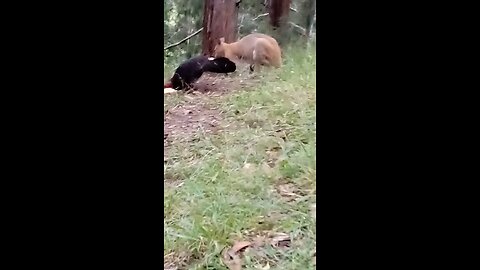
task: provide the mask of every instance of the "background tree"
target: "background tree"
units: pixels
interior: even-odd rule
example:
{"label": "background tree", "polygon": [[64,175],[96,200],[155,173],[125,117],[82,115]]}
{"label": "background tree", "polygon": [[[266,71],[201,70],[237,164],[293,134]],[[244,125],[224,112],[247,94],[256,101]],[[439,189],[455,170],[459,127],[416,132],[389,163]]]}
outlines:
{"label": "background tree", "polygon": [[291,0],[270,0],[268,4],[269,12],[270,23],[274,30],[280,27],[285,27],[286,23],[287,22],[290,9],[290,4]]}
{"label": "background tree", "polygon": [[233,0],[204,0],[203,29],[202,52],[205,55],[213,55],[215,46],[220,38],[224,37],[226,42],[233,42],[237,40],[238,14],[238,7],[241,1]]}
{"label": "background tree", "polygon": [[[233,41],[250,33],[259,32],[271,35],[278,39],[282,47],[287,46],[291,42],[297,42],[302,37],[311,36],[307,42],[315,41],[315,0],[288,0],[290,5],[286,24],[274,31],[270,21],[270,11],[269,0],[235,0],[236,7],[234,11],[223,8],[210,10],[212,16],[219,16],[211,12],[215,10],[225,14],[221,15],[230,18],[227,20],[223,20],[224,26],[221,25],[223,19],[215,20],[210,19],[214,26],[221,28],[227,41]],[[181,61],[204,52],[204,17],[205,9],[208,5],[215,4],[213,0],[194,1],[188,0],[164,0],[164,66],[175,65]],[[215,44],[216,33],[211,31],[209,40]],[[233,7],[231,0],[223,0],[224,4],[229,7]],[[212,48],[211,43],[207,43],[205,51],[210,52]],[[280,29],[285,33],[278,33]]]}

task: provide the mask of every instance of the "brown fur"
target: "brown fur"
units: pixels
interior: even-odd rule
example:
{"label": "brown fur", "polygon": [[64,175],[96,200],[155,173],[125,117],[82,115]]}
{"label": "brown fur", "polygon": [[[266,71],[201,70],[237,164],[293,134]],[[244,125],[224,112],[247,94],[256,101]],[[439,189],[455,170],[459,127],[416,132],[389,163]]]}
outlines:
{"label": "brown fur", "polygon": [[268,35],[258,33],[254,33],[244,37],[237,42],[229,43],[225,43],[223,38],[219,39],[219,43],[215,48],[215,57],[219,57],[223,56],[228,58],[233,61],[236,59],[241,59],[249,63],[259,69],[262,65],[280,68],[282,64],[281,50],[276,40]]}

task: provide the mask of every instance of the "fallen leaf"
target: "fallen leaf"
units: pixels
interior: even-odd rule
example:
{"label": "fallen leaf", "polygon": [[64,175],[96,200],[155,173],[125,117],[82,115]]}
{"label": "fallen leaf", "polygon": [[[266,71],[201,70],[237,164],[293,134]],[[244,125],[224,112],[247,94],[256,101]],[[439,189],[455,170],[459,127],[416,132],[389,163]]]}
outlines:
{"label": "fallen leaf", "polygon": [[284,185],[279,185],[277,188],[280,194],[280,195],[284,196],[297,197],[301,197],[301,195],[296,194],[295,191],[297,190],[295,186],[292,184],[282,184]]}
{"label": "fallen leaf", "polygon": [[229,249],[225,249],[224,253],[223,254],[223,261],[227,267],[231,270],[241,270],[242,266],[242,260],[241,260],[239,252],[240,252],[251,245],[253,243],[246,241],[239,241],[241,242],[236,242],[233,247]]}
{"label": "fallen leaf", "polygon": [[275,237],[273,237],[271,242],[272,246],[277,247],[286,247],[290,246],[291,240],[289,235],[284,233],[277,233],[276,232]]}
{"label": "fallen leaf", "polygon": [[241,270],[242,266],[242,263],[240,258],[238,255],[230,256],[228,251],[226,248],[224,252],[223,251],[223,256],[222,258],[225,265],[231,270]]}
{"label": "fallen leaf", "polygon": [[228,252],[232,257],[234,253],[236,255],[238,252],[251,245],[252,243],[248,241],[241,241],[236,243],[235,244]]}

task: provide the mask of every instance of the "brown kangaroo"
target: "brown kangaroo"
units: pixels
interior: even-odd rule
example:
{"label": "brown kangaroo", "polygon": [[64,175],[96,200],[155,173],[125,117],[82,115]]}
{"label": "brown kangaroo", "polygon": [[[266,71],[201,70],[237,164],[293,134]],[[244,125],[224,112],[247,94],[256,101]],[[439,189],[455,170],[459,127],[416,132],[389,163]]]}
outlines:
{"label": "brown kangaroo", "polygon": [[253,72],[253,67],[259,70],[261,66],[272,66],[276,68],[280,68],[282,64],[281,50],[277,42],[273,37],[259,33],[252,33],[242,38],[236,42],[230,43],[225,43],[224,38],[220,38],[219,42],[215,48],[215,57],[225,57],[235,61],[235,58],[244,60],[250,63],[250,68]]}

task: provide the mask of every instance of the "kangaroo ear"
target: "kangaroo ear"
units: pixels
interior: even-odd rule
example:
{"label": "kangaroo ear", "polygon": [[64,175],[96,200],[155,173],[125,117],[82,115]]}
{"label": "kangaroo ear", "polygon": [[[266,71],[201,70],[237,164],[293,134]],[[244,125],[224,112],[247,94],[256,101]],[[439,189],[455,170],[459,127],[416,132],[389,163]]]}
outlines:
{"label": "kangaroo ear", "polygon": [[225,41],[224,37],[221,37],[219,40],[219,44],[226,42]]}

